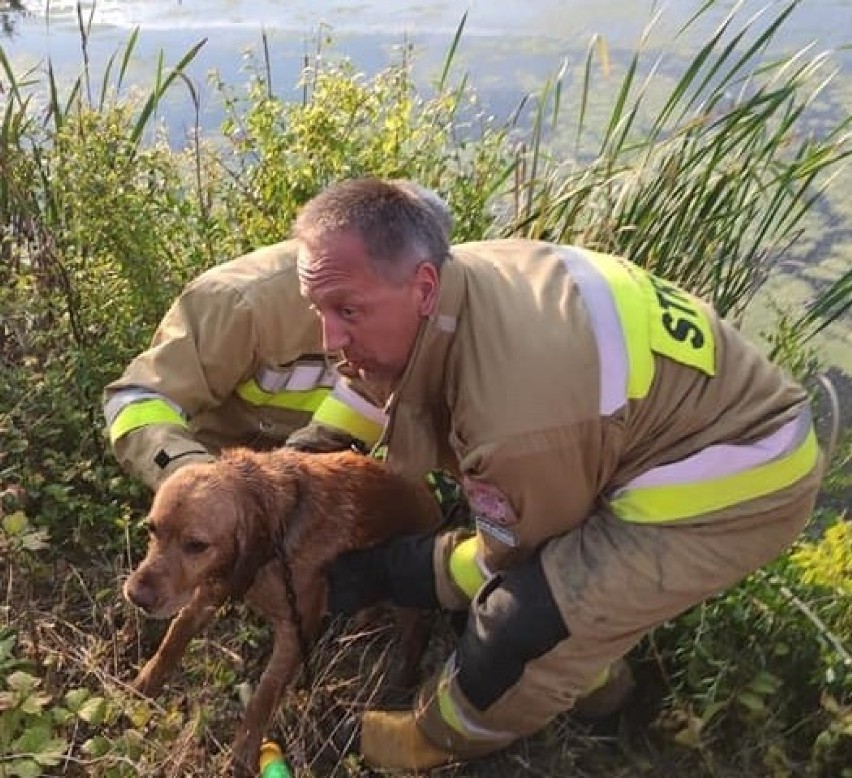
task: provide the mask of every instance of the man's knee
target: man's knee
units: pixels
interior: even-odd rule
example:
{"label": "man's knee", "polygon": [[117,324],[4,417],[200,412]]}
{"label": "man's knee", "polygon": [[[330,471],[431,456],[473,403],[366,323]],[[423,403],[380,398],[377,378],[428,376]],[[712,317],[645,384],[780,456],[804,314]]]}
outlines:
{"label": "man's knee", "polygon": [[486,710],[506,691],[517,683],[529,662],[550,652],[570,635],[544,573],[539,555],[535,555],[532,559],[517,568],[495,576],[481,589],[472,603],[466,629],[460,640],[457,651],[458,684],[465,695],[478,710]]}

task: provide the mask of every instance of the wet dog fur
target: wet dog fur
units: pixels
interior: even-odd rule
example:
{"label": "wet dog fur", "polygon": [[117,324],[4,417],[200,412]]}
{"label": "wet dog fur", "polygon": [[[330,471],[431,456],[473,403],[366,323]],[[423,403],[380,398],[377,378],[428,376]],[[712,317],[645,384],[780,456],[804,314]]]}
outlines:
{"label": "wet dog fur", "polygon": [[[379,543],[393,536],[437,527],[441,517],[437,503],[427,486],[391,473],[384,464],[353,452],[310,454],[284,449],[261,453],[245,449],[231,449],[214,462],[185,465],[168,477],[156,493],[148,516],[149,542],[146,556],[123,586],[126,598],[151,616],[173,619],[157,651],[139,673],[132,686],[143,695],[155,696],[181,659],[189,641],[205,627],[225,600],[243,600],[270,622],[274,635],[270,659],[248,704],[233,743],[234,774],[254,774],[259,747],[285,689],[297,673],[302,658],[298,632],[288,603],[284,568],[276,552],[282,548],[289,565],[303,632],[310,642],[316,637],[326,607],[327,585],[324,572],[328,564],[342,552]],[[410,634],[401,638],[407,653],[423,651],[423,628],[408,618]]]}

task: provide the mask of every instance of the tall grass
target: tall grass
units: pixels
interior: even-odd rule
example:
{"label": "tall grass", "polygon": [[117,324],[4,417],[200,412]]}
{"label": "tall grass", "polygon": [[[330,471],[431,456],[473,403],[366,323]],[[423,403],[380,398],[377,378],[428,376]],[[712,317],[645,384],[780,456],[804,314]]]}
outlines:
{"label": "tall grass", "polygon": [[[804,220],[851,152],[849,113],[827,127],[815,128],[808,122],[808,109],[838,76],[828,53],[814,53],[811,46],[779,58],[770,58],[767,52],[798,3],[790,1],[773,18],[754,17],[740,24],[736,10],[730,13],[689,61],[680,63],[668,93],[658,87],[671,79],[671,67],[662,58],[647,67],[645,47],[653,22],[627,64],[603,127],[586,127],[598,83],[594,67],[611,68],[608,50],[599,38],[590,45],[580,80],[573,156],[566,159],[547,152],[541,140],[550,125],[557,139],[565,132],[560,111],[564,74],[549,81],[541,94],[534,117],[532,137],[519,152],[512,219],[500,232],[587,246],[623,255],[711,300],[724,315],[740,316],[774,265],[783,258],[801,234]],[[848,308],[850,296],[848,277],[809,310],[811,325],[837,316]],[[715,4],[708,2],[677,33],[673,46],[694,27]],[[587,135],[598,141],[588,149]]]}

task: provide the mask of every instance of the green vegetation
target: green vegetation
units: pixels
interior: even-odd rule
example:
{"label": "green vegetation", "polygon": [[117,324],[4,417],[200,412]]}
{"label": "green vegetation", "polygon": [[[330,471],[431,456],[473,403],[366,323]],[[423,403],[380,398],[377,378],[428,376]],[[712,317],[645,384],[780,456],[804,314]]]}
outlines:
{"label": "green vegetation", "polygon": [[[641,50],[628,60],[613,92],[607,47],[598,39],[573,81],[566,69],[531,100],[531,129],[518,120],[501,125],[485,116],[467,79],[452,82],[453,42],[442,77],[427,97],[413,83],[409,54],[373,77],[358,74],[345,58],[318,57],[305,65],[301,101],[287,103],[272,92],[265,58],[254,63],[244,92],[213,79],[228,112],[218,141],[198,136],[184,148],[171,148],[153,119],[164,96],[181,89],[197,108],[197,87],[184,74],[198,46],[169,68],[161,61],[149,93],[135,96],[125,83],[137,36],[115,55],[98,85],[85,65],[89,31],[81,30],[85,69],[69,89],[60,89],[56,74],[15,73],[0,47],[0,572],[0,776],[77,775],[216,775],[239,712],[239,683],[253,678],[266,645],[264,631],[238,609],[193,645],[182,675],[156,702],[135,698],[124,685],[159,639],[158,625],[144,621],[121,600],[120,584],[144,542],[137,525],[149,496],[121,473],[104,445],[99,391],[144,346],[168,303],[191,276],[246,249],[285,237],[297,207],[331,181],[361,173],[414,178],[444,194],[457,216],[455,241],[509,235],[540,237],[620,252],[710,298],[731,317],[740,317],[783,250],[795,243],[822,190],[850,153],[848,114],[813,127],[806,109],[828,80],[829,61],[803,51],[772,62],[764,51],[792,8],[792,2],[762,29],[734,17],[674,77],[648,72]],[[849,503],[852,440],[847,433],[835,454],[815,532],[787,555],[734,589],[657,630],[634,654],[644,690],[617,732],[585,728],[566,716],[540,735],[482,763],[441,771],[447,775],[680,775],[852,776],[852,534],[842,512]],[[387,636],[337,633],[318,647],[314,686],[291,693],[278,721],[297,769],[318,760],[312,775],[331,774],[323,747],[341,702],[360,707],[377,692],[382,661],[353,665],[361,647],[374,656]],[[848,273],[825,289],[800,316],[784,311],[768,345],[775,357],[804,379],[820,367],[811,338],[852,304]],[[337,774],[359,774],[357,761],[348,760]],[[608,101],[602,122],[595,117],[602,93]]]}

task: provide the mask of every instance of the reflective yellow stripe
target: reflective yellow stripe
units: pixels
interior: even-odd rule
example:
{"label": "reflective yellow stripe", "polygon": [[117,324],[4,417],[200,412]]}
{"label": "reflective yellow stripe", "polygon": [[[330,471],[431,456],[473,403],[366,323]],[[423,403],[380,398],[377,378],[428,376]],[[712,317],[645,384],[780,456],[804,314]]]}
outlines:
{"label": "reflective yellow stripe", "polygon": [[465,594],[469,599],[473,598],[486,579],[476,562],[477,538],[472,537],[457,545],[451,552],[448,563],[448,568],[451,579]]}
{"label": "reflective yellow stripe", "polygon": [[153,424],[173,424],[184,428],[188,426],[183,417],[169,404],[163,400],[155,399],[150,399],[129,404],[121,410],[110,427],[109,434],[112,445],[124,435],[136,429]]}
{"label": "reflective yellow stripe", "polygon": [[708,314],[700,300],[674,285],[637,266],[633,266],[632,271],[645,295],[649,320],[649,333],[651,350],[677,362],[700,370],[710,376],[715,375],[715,341]]}
{"label": "reflective yellow stripe", "polygon": [[656,523],[691,518],[726,508],[738,503],[761,497],[791,485],[811,472],[818,460],[819,447],[812,427],[803,443],[788,455],[762,465],[731,475],[700,482],[638,488],[626,491],[610,502],[615,514],[624,520],[637,523]]}
{"label": "reflective yellow stripe", "polygon": [[620,321],[628,358],[627,397],[632,398],[641,398],[647,395],[654,377],[654,361],[650,343],[649,322],[647,307],[647,300],[640,285],[625,264],[615,257],[583,249],[584,253],[591,258],[596,268],[605,278],[615,301]]}
{"label": "reflective yellow stripe", "polygon": [[442,719],[453,729],[466,737],[469,733],[463,725],[458,714],[457,709],[450,696],[449,683],[440,683],[437,695],[440,714]]}
{"label": "reflective yellow stripe", "polygon": [[360,414],[344,402],[329,394],[323,401],[314,414],[313,421],[345,431],[371,448],[377,443],[383,433],[383,425]]}
{"label": "reflective yellow stripe", "polygon": [[317,410],[329,394],[331,389],[324,387],[301,391],[289,391],[267,392],[260,387],[255,379],[251,379],[237,388],[236,393],[249,404],[256,406],[281,408],[285,409],[312,413]]}
{"label": "reflective yellow stripe", "polygon": [[440,716],[448,726],[466,738],[496,742],[512,740],[516,738],[515,734],[509,732],[489,729],[471,721],[458,704],[453,698],[453,686],[452,681],[456,673],[455,655],[452,655],[445,665],[439,680],[436,694]]}

